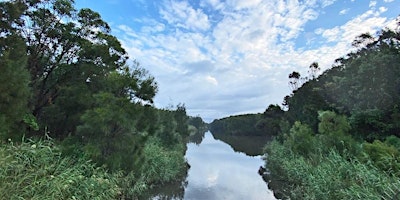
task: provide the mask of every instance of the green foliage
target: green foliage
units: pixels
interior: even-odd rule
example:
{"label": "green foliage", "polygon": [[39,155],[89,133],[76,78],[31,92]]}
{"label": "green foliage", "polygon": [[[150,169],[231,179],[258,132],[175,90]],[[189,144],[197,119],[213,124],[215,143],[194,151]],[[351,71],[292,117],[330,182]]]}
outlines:
{"label": "green foliage", "polygon": [[[29,176],[28,180],[33,182],[32,188],[25,187],[27,195],[20,198],[45,199],[113,199],[117,197],[134,199],[145,190],[156,184],[174,180],[177,174],[185,171],[184,148],[183,144],[188,134],[188,118],[184,105],[178,105],[176,110],[160,110],[152,107],[153,99],[157,92],[158,86],[153,77],[135,61],[132,66],[125,65],[128,57],[117,38],[111,35],[110,26],[101,18],[100,14],[89,9],[75,10],[73,0],[14,1],[0,2],[0,45],[0,64],[3,70],[0,76],[0,139],[10,138],[15,133],[23,132],[14,130],[26,126],[30,131],[27,136],[37,136],[40,129],[44,129],[46,134],[61,141],[61,148],[67,157],[61,157],[50,143],[48,147],[33,150],[39,154],[31,155],[24,151],[20,156],[40,156],[38,162],[48,157],[43,165],[33,165],[46,168],[52,162],[67,173],[59,179],[55,174],[50,174],[53,182],[33,173],[29,170],[16,172],[20,177]],[[94,172],[88,176],[79,174],[83,170],[91,170],[93,166]],[[80,179],[89,182],[82,182],[82,191],[75,190]],[[46,181],[55,187],[48,190]],[[89,158],[95,162],[93,164],[83,161]],[[0,185],[5,186],[9,183],[1,181]],[[108,170],[115,174],[106,173],[103,168]],[[16,191],[15,195],[26,195]],[[29,196],[35,192],[40,196]],[[95,170],[94,165],[103,167]],[[97,194],[100,190],[106,194]],[[91,192],[95,187],[98,191]],[[82,169],[86,164],[88,169]],[[41,173],[48,173],[37,169]],[[119,188],[115,186],[118,181]]]}
{"label": "green foliage", "polygon": [[8,144],[3,144],[0,148],[0,192],[3,199],[114,199],[118,197],[121,189],[117,186],[118,182],[118,174],[108,174],[104,168],[98,168],[92,163],[83,159],[74,160],[68,157],[63,157],[55,144],[51,140],[34,141],[28,140],[16,145],[11,142]]}
{"label": "green foliage", "polygon": [[261,119],[261,114],[245,114],[247,115],[242,115],[232,116],[225,118],[214,120],[210,125],[210,131],[216,134],[240,135],[264,135],[266,134],[256,127],[257,122]]}
{"label": "green foliage", "polygon": [[[337,114],[331,111],[321,111],[319,117],[320,123],[318,124],[319,130],[319,134],[314,134],[311,128],[299,122],[295,123],[281,143],[275,140],[267,145],[265,149],[266,153],[266,165],[271,173],[271,184],[278,195],[292,199],[385,199],[394,197],[398,193],[400,170],[399,150],[393,146],[377,141],[373,143],[363,143],[362,145],[354,140],[349,134],[350,126],[345,116]],[[397,144],[398,138],[391,137],[387,139],[387,143]]]}
{"label": "green foliage", "polygon": [[326,98],[323,96],[324,92],[320,85],[322,83],[317,79],[313,79],[308,82],[304,83],[302,87],[297,90],[291,95],[285,98],[285,104],[288,108],[288,110],[285,114],[285,119],[289,121],[292,125],[295,121],[299,121],[307,124],[316,132],[318,129],[318,111],[323,110],[334,110],[328,103]]}
{"label": "green foliage", "polygon": [[284,115],[284,111],[282,110],[280,106],[271,104],[266,110],[263,114],[261,119],[255,125],[257,129],[269,135],[274,136],[278,135],[281,131],[281,122]]}
{"label": "green foliage", "polygon": [[347,134],[350,129],[350,126],[345,116],[341,115],[337,115],[335,112],[329,111],[321,111],[323,112],[319,112],[319,116],[318,118],[320,121],[318,128],[319,133],[328,135],[332,135],[337,137],[341,137]]}
{"label": "green foliage", "polygon": [[31,114],[25,114],[23,118],[23,121],[27,126],[35,131],[38,131],[39,130],[39,126],[35,117]]}
{"label": "green foliage", "polygon": [[347,159],[334,150],[332,150],[327,154],[319,154],[310,159],[295,154],[277,141],[272,141],[266,148],[267,155],[266,158],[266,164],[272,175],[270,185],[272,185],[275,193],[284,199],[395,199],[399,192],[400,184],[399,178],[385,172],[376,167],[372,164],[367,162],[365,163],[355,159]]}
{"label": "green foliage", "polygon": [[[281,133],[276,140],[266,146],[266,160],[267,166],[271,172],[271,185],[281,197],[292,199],[398,199],[400,192],[400,146],[399,131],[400,73],[399,34],[398,29],[394,30],[384,29],[375,37],[368,34],[360,35],[353,43],[357,50],[337,60],[334,67],[328,70],[318,77],[310,73],[312,77],[300,87],[302,80],[297,72],[289,75],[291,87],[295,88],[292,95],[285,97],[283,105],[288,109],[281,121]],[[318,69],[317,63],[312,63],[309,70]],[[292,128],[288,130],[288,124],[292,124]]]}
{"label": "green foliage", "polygon": [[285,142],[285,146],[290,147],[292,151],[304,156],[306,156],[310,154],[313,150],[314,147],[315,149],[315,141],[314,134],[311,128],[310,128],[306,125],[300,123],[300,122],[296,122],[290,130],[289,136],[287,138]]}
{"label": "green foliage", "polygon": [[187,136],[189,135],[188,128],[188,121],[189,119],[186,113],[186,109],[184,104],[179,104],[176,109],[174,113],[174,118],[177,123],[177,128],[176,126],[177,132],[178,132],[183,136]]}
{"label": "green foliage", "polygon": [[350,134],[349,132],[351,128],[346,116],[342,115],[339,115],[334,112],[330,111],[319,111],[319,117],[320,123],[318,124],[318,128],[320,135],[318,135],[318,140],[321,141],[321,150],[328,154],[329,149],[333,148],[339,152],[343,155],[348,153],[354,156],[360,154],[360,149],[357,143]]}
{"label": "green foliage", "polygon": [[369,110],[365,110],[357,112],[356,112],[351,116],[350,121],[355,133],[354,134],[369,141],[373,141],[375,139],[380,139],[384,137],[386,132],[388,131],[388,125],[389,119],[386,119],[384,111],[376,109],[367,109]]}
{"label": "green foliage", "polygon": [[0,79],[0,141],[9,138],[17,138],[22,135],[12,135],[19,132],[24,133],[21,129],[22,122],[25,114],[29,112],[28,107],[28,99],[30,96],[30,88],[28,87],[29,79],[29,74],[25,66],[26,64],[26,54],[25,56],[26,47],[21,38],[15,36],[11,36],[7,38],[0,37],[0,43],[4,45],[0,49],[0,64],[1,68]]}
{"label": "green foliage", "polygon": [[395,147],[396,149],[400,151],[400,138],[397,137],[393,135],[388,137],[385,140],[385,144],[387,144],[387,145]]}
{"label": "green foliage", "polygon": [[100,93],[93,96],[96,102],[95,106],[84,113],[81,118],[83,125],[78,127],[78,134],[82,136],[90,138],[94,138],[98,135],[104,137],[108,137],[112,138],[125,133],[129,133],[134,131],[134,125],[133,120],[135,108],[135,105],[130,103],[128,99],[121,98],[117,98],[113,95],[109,93]]}
{"label": "green foliage", "polygon": [[146,182],[151,184],[156,183],[164,183],[174,181],[180,173],[184,170],[185,164],[185,160],[182,156],[181,152],[184,151],[183,145],[177,145],[172,149],[167,149],[163,146],[161,141],[157,138],[150,138],[146,143],[144,150],[146,157],[142,166],[141,170],[141,174]]}
{"label": "green foliage", "polygon": [[[32,2],[14,1],[0,4],[3,13],[8,21],[3,21],[5,29],[1,29],[5,36],[0,43],[5,44],[5,50],[17,40],[18,48],[11,52],[18,62],[11,65],[21,65],[19,66],[9,66],[14,74],[3,74],[19,79],[22,86],[30,81],[30,85],[33,92],[29,102],[33,114],[38,120],[42,128],[48,127],[53,137],[63,138],[70,134],[74,134],[82,116],[88,109],[92,109],[91,105],[96,103],[96,95],[103,93],[109,93],[118,98],[125,98],[134,102],[151,103],[157,91],[157,85],[151,76],[135,62],[131,70],[126,64],[127,56],[125,51],[116,37],[110,35],[111,30],[108,24],[102,20],[99,14],[89,9],[74,10],[72,0],[55,0],[53,1],[36,1]],[[30,75],[20,72],[20,68],[29,71]],[[29,23],[16,23],[22,20],[31,22]],[[20,97],[26,103],[27,99]],[[9,59],[1,59],[6,62]],[[22,92],[26,90],[17,90]]]}
{"label": "green foliage", "polygon": [[372,143],[364,143],[363,145],[363,149],[366,154],[369,157],[365,159],[372,161],[372,162],[377,168],[390,174],[394,174],[398,177],[400,177],[400,151],[396,148],[394,146],[388,145],[378,140],[376,140]]}

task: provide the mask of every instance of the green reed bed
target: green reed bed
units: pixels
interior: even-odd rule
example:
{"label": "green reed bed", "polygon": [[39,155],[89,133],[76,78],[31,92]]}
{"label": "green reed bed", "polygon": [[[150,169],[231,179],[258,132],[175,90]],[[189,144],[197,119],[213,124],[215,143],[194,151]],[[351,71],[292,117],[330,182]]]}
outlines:
{"label": "green reed bed", "polygon": [[23,141],[19,144],[13,144],[10,140],[8,144],[0,145],[0,192],[2,199],[36,199],[40,200],[49,199],[116,199],[120,194],[120,188],[117,186],[118,176],[107,173],[105,169],[96,167],[93,163],[83,159],[75,160],[62,156],[59,150],[51,140],[39,141],[27,140],[29,141]]}

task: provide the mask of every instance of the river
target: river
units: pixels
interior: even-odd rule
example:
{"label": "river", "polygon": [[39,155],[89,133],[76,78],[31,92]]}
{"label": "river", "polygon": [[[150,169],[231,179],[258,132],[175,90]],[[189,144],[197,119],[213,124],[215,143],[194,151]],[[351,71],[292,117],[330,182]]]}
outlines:
{"label": "river", "polygon": [[[152,195],[145,198],[154,199],[171,199],[200,200],[205,199],[210,200],[217,199],[240,200],[244,199],[265,200],[276,199],[271,191],[261,177],[257,172],[260,166],[265,165],[260,155],[254,156],[250,156],[261,149],[260,145],[253,145],[244,138],[239,139],[243,141],[243,144],[248,144],[247,149],[254,149],[249,153],[234,151],[235,147],[228,144],[220,140],[215,139],[211,132],[206,132],[204,135],[196,137],[192,142],[187,144],[186,158],[190,166],[186,178],[180,182],[173,184],[167,185],[152,191]],[[257,141],[261,141],[257,138],[248,138]],[[239,148],[244,149],[243,145]],[[237,138],[232,141],[238,140]]]}

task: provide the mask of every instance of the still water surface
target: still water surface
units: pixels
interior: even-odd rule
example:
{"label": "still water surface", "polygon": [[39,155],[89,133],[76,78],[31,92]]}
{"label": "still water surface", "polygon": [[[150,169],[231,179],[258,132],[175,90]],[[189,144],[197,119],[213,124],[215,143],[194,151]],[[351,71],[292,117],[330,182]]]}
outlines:
{"label": "still water surface", "polygon": [[238,199],[253,199],[257,200],[268,199],[274,199],[273,192],[268,189],[267,185],[257,173],[258,168],[265,163],[260,156],[250,157],[243,153],[234,152],[231,146],[219,140],[215,140],[211,133],[207,132],[200,146],[189,142],[186,157],[191,166],[187,178],[188,184],[185,190],[184,199],[227,199],[231,200]]}
{"label": "still water surface", "polygon": [[[231,146],[219,140],[216,140],[210,132],[206,132],[202,139],[195,143],[188,143],[187,146],[186,158],[191,167],[188,172],[186,179],[183,184],[163,186],[163,192],[151,196],[152,199],[174,199],[197,200],[221,200],[225,199],[230,200],[252,200],[266,200],[275,199],[273,192],[269,190],[267,185],[257,173],[258,167],[265,165],[260,156],[249,156],[241,152],[235,152]],[[176,191],[176,193],[167,195],[165,190]],[[181,191],[176,188],[181,188]]]}

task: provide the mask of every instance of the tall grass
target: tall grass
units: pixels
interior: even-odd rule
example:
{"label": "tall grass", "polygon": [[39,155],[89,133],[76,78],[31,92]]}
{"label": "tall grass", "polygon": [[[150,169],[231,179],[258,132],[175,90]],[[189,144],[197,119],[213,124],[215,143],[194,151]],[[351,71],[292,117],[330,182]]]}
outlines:
{"label": "tall grass", "polygon": [[54,199],[116,199],[121,194],[121,190],[118,184],[118,174],[109,174],[105,169],[97,167],[89,161],[82,159],[76,160],[62,156],[58,147],[50,140],[42,140],[38,141],[28,140],[16,145],[11,142],[7,144],[1,144],[0,149],[0,193],[2,199],[35,199],[39,200]]}
{"label": "tall grass", "polygon": [[136,171],[127,172],[124,176],[119,179],[119,184],[122,189],[122,197],[128,199],[135,199],[144,195],[152,188],[170,182],[181,181],[182,176],[186,175],[186,165],[184,157],[185,147],[183,143],[177,143],[179,144],[165,146],[160,138],[156,137],[149,137],[144,146],[143,152],[144,158],[142,161],[140,169]]}
{"label": "tall grass", "polygon": [[400,178],[392,174],[384,171],[378,168],[371,162],[360,162],[357,158],[350,159],[341,155],[337,150],[332,150],[326,155],[322,154],[313,156],[312,159],[296,154],[279,142],[274,141],[268,145],[266,149],[268,153],[266,159],[272,175],[272,180],[285,182],[277,188],[283,196],[283,199],[385,199],[389,200],[394,199],[400,199]]}

